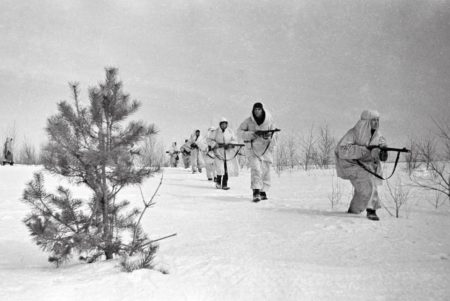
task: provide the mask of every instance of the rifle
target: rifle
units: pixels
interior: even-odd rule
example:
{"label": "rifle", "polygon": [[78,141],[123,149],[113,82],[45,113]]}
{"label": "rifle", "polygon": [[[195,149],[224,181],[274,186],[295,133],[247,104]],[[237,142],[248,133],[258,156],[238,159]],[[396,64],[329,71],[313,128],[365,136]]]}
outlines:
{"label": "rifle", "polygon": [[359,160],[355,160],[358,165],[371,174],[378,178],[382,180],[386,180],[392,177],[396,169],[399,160],[400,154],[401,153],[407,153],[412,151],[404,147],[402,148],[396,148],[386,147],[378,145],[370,145],[366,148],[370,150],[377,148],[380,149],[379,157],[381,161],[387,161],[388,153],[390,151],[397,152],[397,154],[392,172],[390,176],[386,178],[384,178],[379,175],[375,172],[372,171],[368,168]]}
{"label": "rifle", "polygon": [[[217,146],[213,148],[224,148],[224,150],[226,150],[230,148],[231,147],[239,147],[239,148],[231,159],[227,159],[226,156],[226,151],[223,152],[224,157],[222,158],[216,152],[216,158],[217,158],[224,161],[225,162],[231,160],[233,160],[239,153],[241,148],[245,146],[245,144],[233,143],[217,143]],[[226,169],[226,164],[225,167]]]}
{"label": "rifle", "polygon": [[233,143],[218,143],[218,148],[223,148],[227,149],[231,147],[237,147],[237,146],[241,147],[245,146],[245,144]]}
{"label": "rifle", "polygon": [[[177,154],[181,151],[173,151],[172,154]],[[170,151],[166,151],[166,153],[170,154],[171,152]]]}
{"label": "rifle", "polygon": [[386,147],[378,145],[370,145],[366,147],[370,150],[377,148],[379,148],[381,152],[382,151],[393,151],[401,153],[407,153],[412,151],[406,148],[407,147],[400,148],[396,148]]}
{"label": "rifle", "polygon": [[260,136],[267,137],[269,134],[271,138],[275,132],[277,132],[281,131],[280,129],[276,128],[277,129],[269,130],[259,130],[255,131],[255,134],[258,136]]}

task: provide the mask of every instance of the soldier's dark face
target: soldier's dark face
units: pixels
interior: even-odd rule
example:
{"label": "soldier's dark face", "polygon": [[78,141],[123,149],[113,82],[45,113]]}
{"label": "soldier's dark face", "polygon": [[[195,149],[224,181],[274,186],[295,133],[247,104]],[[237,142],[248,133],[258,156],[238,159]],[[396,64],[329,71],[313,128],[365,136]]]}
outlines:
{"label": "soldier's dark face", "polygon": [[371,127],[373,130],[377,130],[379,127],[379,118],[373,118],[375,119],[371,119],[370,122]]}
{"label": "soldier's dark face", "polygon": [[262,116],[262,112],[263,112],[261,108],[255,108],[254,111],[254,115],[258,118]]}

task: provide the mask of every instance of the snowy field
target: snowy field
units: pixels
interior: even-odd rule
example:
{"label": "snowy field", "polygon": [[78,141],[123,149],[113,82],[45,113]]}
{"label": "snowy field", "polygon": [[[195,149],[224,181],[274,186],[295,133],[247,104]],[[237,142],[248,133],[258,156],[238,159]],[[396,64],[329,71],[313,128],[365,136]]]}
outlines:
{"label": "snowy field", "polygon": [[[401,212],[401,218],[391,217],[385,208],[378,211],[381,220],[377,222],[366,219],[364,214],[358,216],[345,214],[351,194],[351,185],[345,181],[339,181],[343,194],[342,201],[332,210],[329,199],[334,171],[287,171],[279,175],[272,173],[273,186],[268,195],[270,199],[257,204],[250,202],[249,171],[244,170],[238,178],[229,178],[230,191],[216,190],[203,174],[193,174],[182,168],[165,168],[163,184],[156,198],[156,205],[148,211],[143,222],[144,228],[153,239],[177,232],[177,237],[162,240],[156,261],[158,269],[166,270],[168,274],[153,270],[143,270],[127,273],[121,271],[117,260],[87,264],[74,260],[57,269],[47,261],[47,256],[32,241],[22,221],[30,209],[19,200],[26,182],[31,181],[32,173],[42,167],[19,166],[0,166],[0,300],[277,300],[450,300],[450,211],[448,202],[436,210],[429,202],[435,195],[431,193],[412,189],[408,205]],[[147,199],[152,195],[161,177],[157,174],[142,186]],[[121,196],[142,206],[137,186],[124,190]],[[380,190],[380,196],[389,210],[393,212],[392,204],[384,185]],[[55,177],[46,176],[47,188],[56,188],[62,181]],[[73,193],[78,197],[88,197],[90,192],[78,186]]]}

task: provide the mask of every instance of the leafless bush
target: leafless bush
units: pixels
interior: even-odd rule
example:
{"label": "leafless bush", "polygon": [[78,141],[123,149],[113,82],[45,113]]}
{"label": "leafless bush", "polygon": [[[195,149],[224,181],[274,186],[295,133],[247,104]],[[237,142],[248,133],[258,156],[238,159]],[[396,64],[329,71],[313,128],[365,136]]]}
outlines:
{"label": "leafless bush", "polygon": [[342,193],[338,178],[337,178],[334,173],[331,179],[332,189],[332,190],[330,194],[328,196],[331,206],[332,209],[337,205],[340,203],[342,197]]}
{"label": "leafless bush", "polygon": [[276,153],[275,168],[278,174],[279,173],[286,168],[293,168],[299,165],[298,144],[298,139],[294,136],[295,135],[291,133],[286,135],[280,136],[277,141],[276,150],[275,155]]}
{"label": "leafless bush", "polygon": [[420,157],[425,160],[427,169],[422,173],[413,173],[410,177],[412,181],[416,186],[429,190],[436,191],[445,195],[450,202],[450,127],[447,122],[443,125],[435,121],[437,130],[434,134],[434,137],[427,137],[419,146]]}
{"label": "leafless bush", "polygon": [[154,167],[155,169],[159,169],[164,166],[168,166],[168,159],[165,153],[164,147],[162,143],[155,137],[152,136],[146,140],[143,145],[139,151],[141,153],[140,157],[144,164]]}
{"label": "leafless bush", "polygon": [[436,191],[435,190],[433,198],[430,200],[429,201],[433,206],[436,210],[437,209],[442,206],[445,202],[446,201],[441,199],[442,194],[440,192]]}
{"label": "leafless bush", "polygon": [[386,181],[386,186],[387,184],[389,194],[391,198],[393,201],[395,208],[395,214],[396,218],[399,218],[400,211],[403,206],[406,206],[407,203],[409,198],[410,190],[406,188],[406,186],[402,184],[401,180],[399,177],[396,183],[392,185],[389,181]]}
{"label": "leafless bush", "polygon": [[450,125],[448,121],[446,122],[440,123],[435,120],[433,120],[437,128],[437,135],[442,143],[443,150],[442,153],[442,160],[449,161],[450,161]]}
{"label": "leafless bush", "polygon": [[417,148],[417,145],[415,141],[411,138],[410,139],[408,148],[412,151],[410,152],[405,154],[405,157],[407,169],[409,174],[411,175],[413,171],[419,167],[420,165],[420,154]]}
{"label": "leafless bush", "polygon": [[278,175],[280,175],[282,171],[286,168],[287,164],[286,146],[283,138],[280,138],[277,144],[275,149],[274,168]]}
{"label": "leafless bush", "polygon": [[335,146],[336,142],[335,138],[332,136],[328,124],[320,127],[319,130],[319,136],[317,142],[317,147],[316,164],[321,168],[327,169],[332,162],[333,154],[333,150]]}
{"label": "leafless bush", "polygon": [[314,136],[314,126],[311,126],[311,127],[307,136],[303,138],[301,145],[302,152],[301,155],[301,162],[305,170],[308,170],[314,162],[316,157],[317,157],[317,152],[315,148],[316,140]]}
{"label": "leafless bush", "polygon": [[431,135],[429,135],[423,139],[416,144],[417,152],[417,154],[420,160],[426,164],[426,169],[428,170],[433,161],[435,161],[437,156],[436,145],[437,144],[435,138]]}
{"label": "leafless bush", "polygon": [[25,137],[22,145],[18,153],[17,159],[16,161],[21,164],[34,165],[39,164],[40,162],[38,153],[36,152],[36,148],[30,143],[29,143],[27,138]]}

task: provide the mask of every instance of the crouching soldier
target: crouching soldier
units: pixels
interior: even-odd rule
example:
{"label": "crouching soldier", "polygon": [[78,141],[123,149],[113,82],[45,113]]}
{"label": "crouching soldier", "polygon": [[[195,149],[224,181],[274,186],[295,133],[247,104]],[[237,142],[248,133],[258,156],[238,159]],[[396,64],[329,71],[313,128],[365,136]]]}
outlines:
{"label": "crouching soldier", "polygon": [[257,102],[253,106],[250,117],[249,117],[243,121],[238,130],[239,136],[243,139],[246,146],[247,159],[251,169],[251,188],[253,191],[253,201],[256,202],[267,199],[267,192],[271,184],[271,180],[270,171],[273,160],[273,152],[274,148],[273,133],[269,131],[278,131],[274,126],[271,115],[268,111],[264,109],[262,103]]}
{"label": "crouching soldier", "polygon": [[184,163],[184,168],[187,169],[190,167],[190,159],[191,151],[190,144],[188,139],[185,139],[185,143],[180,147],[180,151],[182,155],[183,165]]}
{"label": "crouching soldier", "polygon": [[371,220],[379,220],[376,211],[380,207],[380,203],[377,186],[382,182],[374,176],[374,174],[381,175],[382,170],[381,161],[387,160],[387,153],[380,153],[380,148],[375,148],[369,150],[370,146],[378,145],[381,146],[386,146],[386,141],[379,131],[379,112],[366,110],[362,112],[360,119],[353,128],[349,130],[339,142],[335,150],[337,175],[341,178],[349,180],[354,188],[354,194],[349,207],[348,213],[358,214],[365,210],[367,211],[367,217]]}
{"label": "crouching soldier", "polygon": [[206,149],[206,144],[202,137],[200,135],[200,130],[196,130],[191,136],[189,140],[190,144],[191,151],[191,155],[192,173],[200,172],[201,173],[204,166],[204,160],[202,152]]}

